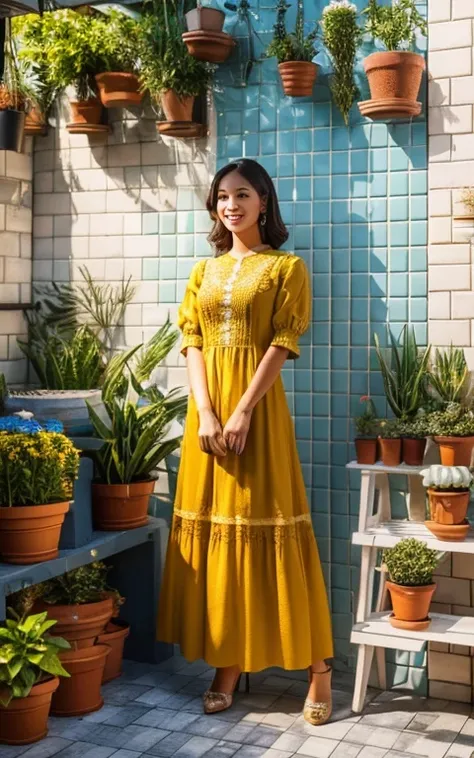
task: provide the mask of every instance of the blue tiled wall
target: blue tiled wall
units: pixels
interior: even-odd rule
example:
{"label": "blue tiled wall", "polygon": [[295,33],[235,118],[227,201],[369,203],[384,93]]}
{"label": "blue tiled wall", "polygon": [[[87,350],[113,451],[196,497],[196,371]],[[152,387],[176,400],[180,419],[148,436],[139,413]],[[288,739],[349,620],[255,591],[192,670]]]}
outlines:
{"label": "blue tiled wall", "polygon": [[[245,26],[229,17],[226,29],[236,36],[242,35],[240,50],[227,65],[220,67],[215,97],[218,119],[218,165],[242,156],[254,158],[262,163],[275,181],[284,219],[291,234],[285,248],[304,258],[312,277],[313,297],[312,329],[305,335],[302,356],[294,366],[284,369],[286,387],[294,414],[299,451],[332,606],[337,667],[352,669],[354,652],[348,643],[352,619],[351,611],[358,586],[359,551],[350,546],[350,536],[357,524],[359,479],[346,473],[345,464],[354,457],[352,417],[361,410],[360,395],[372,394],[381,415],[386,411],[381,378],[376,369],[372,335],[375,331],[386,345],[388,325],[396,336],[406,321],[413,322],[420,345],[426,341],[427,319],[427,145],[425,119],[396,124],[372,123],[361,118],[354,106],[349,130],[331,104],[328,86],[328,60],[321,52],[316,61],[323,67],[312,97],[294,99],[283,96],[275,59],[254,64],[247,86],[240,86],[248,43]],[[275,14],[270,0],[253,1],[252,10],[256,58],[270,41]],[[319,19],[325,3],[321,0],[305,0],[305,21]],[[359,62],[357,74],[364,100],[367,96],[366,83]],[[403,510],[402,481],[394,504]],[[288,28],[293,23],[296,0],[292,0]],[[372,51],[366,44],[360,58]]]}

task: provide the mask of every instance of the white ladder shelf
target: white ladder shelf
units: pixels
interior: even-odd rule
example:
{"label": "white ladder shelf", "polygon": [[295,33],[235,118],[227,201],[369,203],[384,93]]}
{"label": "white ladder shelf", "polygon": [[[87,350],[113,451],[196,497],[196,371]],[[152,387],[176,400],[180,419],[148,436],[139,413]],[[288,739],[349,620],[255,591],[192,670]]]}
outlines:
{"label": "white ladder shelf", "polygon": [[[445,552],[474,553],[474,532],[472,528],[464,542],[448,542],[437,540],[424,524],[426,495],[419,472],[426,466],[413,467],[403,464],[396,467],[389,467],[381,464],[367,465],[350,462],[346,468],[361,471],[360,503],[358,531],[352,534],[352,543],[361,546],[360,583],[355,622],[353,626],[350,641],[358,646],[356,672],[352,710],[359,714],[363,709],[373,657],[375,653],[380,689],[386,689],[385,648],[417,652],[421,651],[427,641],[431,641],[474,646],[474,618],[431,613],[432,623],[425,631],[415,632],[397,629],[391,626],[387,609],[387,596],[384,573],[380,573],[379,586],[373,609],[373,593],[378,549],[393,547],[401,539],[414,537],[425,542],[430,548]],[[406,475],[408,479],[408,520],[391,520],[389,474]]]}

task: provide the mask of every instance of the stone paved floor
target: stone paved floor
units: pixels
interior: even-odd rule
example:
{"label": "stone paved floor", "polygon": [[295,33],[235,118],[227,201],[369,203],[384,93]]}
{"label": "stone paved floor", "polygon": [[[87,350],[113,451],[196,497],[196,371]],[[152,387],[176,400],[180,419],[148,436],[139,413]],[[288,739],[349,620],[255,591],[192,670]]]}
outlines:
{"label": "stone paved floor", "polygon": [[141,757],[176,758],[288,758],[302,756],[322,758],[413,758],[418,755],[433,758],[474,758],[474,721],[471,717],[471,707],[442,701],[413,698],[404,694],[370,692],[364,713],[355,717],[350,710],[351,694],[350,681],[334,678],[334,714],[332,722],[322,727],[310,727],[301,716],[302,699],[307,688],[304,679],[279,670],[272,670],[251,676],[251,692],[239,694],[232,709],[218,715],[202,716],[201,696],[213,674],[205,663],[197,662],[190,664],[178,656],[155,666],[125,662],[123,678],[104,686],[105,705],[100,711],[82,718],[60,719],[51,717],[49,737],[31,747],[0,747],[0,758],[50,758],[137,758]]}

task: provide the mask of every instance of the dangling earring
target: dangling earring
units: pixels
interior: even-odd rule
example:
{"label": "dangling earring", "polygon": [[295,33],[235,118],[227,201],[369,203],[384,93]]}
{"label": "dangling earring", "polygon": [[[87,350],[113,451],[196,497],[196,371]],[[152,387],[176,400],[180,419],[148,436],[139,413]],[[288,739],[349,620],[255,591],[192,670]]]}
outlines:
{"label": "dangling earring", "polygon": [[265,225],[267,220],[267,216],[266,213],[264,213],[260,220],[260,225],[263,226]]}

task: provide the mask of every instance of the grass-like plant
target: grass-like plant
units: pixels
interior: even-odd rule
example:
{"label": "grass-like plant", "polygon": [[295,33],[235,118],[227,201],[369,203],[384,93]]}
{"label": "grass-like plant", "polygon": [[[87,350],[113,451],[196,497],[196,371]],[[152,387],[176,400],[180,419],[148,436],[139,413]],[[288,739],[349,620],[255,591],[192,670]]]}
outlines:
{"label": "grass-like plant", "polygon": [[467,187],[462,190],[461,201],[470,212],[470,213],[474,213],[474,187]]}
{"label": "grass-like plant", "polygon": [[303,4],[302,0],[298,0],[296,24],[294,32],[289,33],[286,28],[285,18],[287,11],[291,6],[284,0],[278,0],[276,8],[277,13],[276,22],[274,26],[274,36],[272,41],[266,51],[266,57],[276,57],[279,63],[299,61],[311,62],[317,53],[316,45],[317,33],[317,26],[305,36],[304,27]]}
{"label": "grass-like plant", "polygon": [[402,539],[395,547],[383,551],[383,561],[387,568],[391,581],[402,586],[421,586],[433,584],[433,574],[443,554],[428,548],[426,544],[414,538]]}
{"label": "grass-like plant", "polygon": [[413,47],[417,31],[425,37],[427,33],[427,26],[426,21],[419,11],[415,0],[398,0],[388,5],[380,5],[378,0],[369,0],[367,8],[362,12],[366,15],[365,31],[371,35],[374,40],[379,40],[389,52]]}
{"label": "grass-like plant", "polygon": [[434,363],[429,372],[429,383],[435,395],[437,400],[443,404],[463,402],[469,390],[470,380],[470,374],[463,349],[455,347],[451,344],[450,348],[445,351],[441,351],[436,347]]}
{"label": "grass-like plant", "polygon": [[324,8],[321,22],[323,41],[331,57],[334,69],[330,81],[330,86],[334,102],[341,113],[346,125],[348,125],[350,108],[358,96],[359,92],[354,80],[354,66],[357,49],[361,38],[362,32],[357,22],[357,9],[355,5],[347,0],[331,0],[330,4]]}

